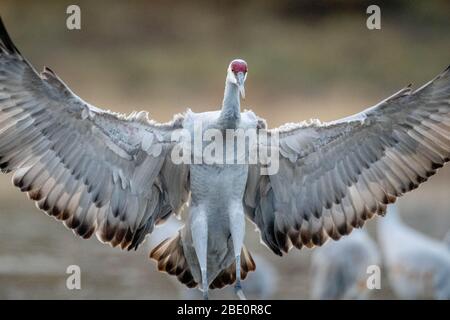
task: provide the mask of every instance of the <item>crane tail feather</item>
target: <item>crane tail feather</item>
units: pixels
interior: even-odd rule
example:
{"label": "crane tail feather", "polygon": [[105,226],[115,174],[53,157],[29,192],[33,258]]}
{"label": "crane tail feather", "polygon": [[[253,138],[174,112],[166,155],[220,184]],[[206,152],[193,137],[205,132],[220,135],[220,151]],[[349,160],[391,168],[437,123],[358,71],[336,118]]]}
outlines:
{"label": "crane tail feather", "polygon": [[180,282],[190,288],[194,288],[199,284],[194,279],[184,254],[184,252],[180,234],[179,233],[174,237],[165,239],[152,250],[150,254],[150,258],[157,261],[159,271],[168,273],[168,274],[176,276]]}
{"label": "crane tail feather", "polygon": [[[236,265],[234,261],[228,268],[222,270],[210,285],[210,289],[219,289],[224,287],[228,285],[232,285],[236,280]],[[249,272],[256,270],[256,265],[250,253],[244,245],[241,252],[241,279],[244,280]]]}

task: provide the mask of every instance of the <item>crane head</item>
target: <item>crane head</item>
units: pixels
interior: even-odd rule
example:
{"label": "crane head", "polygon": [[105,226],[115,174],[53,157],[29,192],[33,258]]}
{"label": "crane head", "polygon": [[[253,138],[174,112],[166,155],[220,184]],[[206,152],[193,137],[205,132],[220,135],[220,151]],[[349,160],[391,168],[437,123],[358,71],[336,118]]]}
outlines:
{"label": "crane head", "polygon": [[247,73],[248,69],[247,64],[244,60],[240,59],[236,59],[230,62],[227,72],[227,81],[228,81],[238,86],[238,88],[242,98],[245,98],[245,89],[244,85],[247,75]]}

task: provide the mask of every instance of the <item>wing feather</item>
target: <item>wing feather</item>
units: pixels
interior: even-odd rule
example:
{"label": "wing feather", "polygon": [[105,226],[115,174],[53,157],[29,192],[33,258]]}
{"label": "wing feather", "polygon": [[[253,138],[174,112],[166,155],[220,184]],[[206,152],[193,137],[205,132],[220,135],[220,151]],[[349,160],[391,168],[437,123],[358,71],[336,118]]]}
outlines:
{"label": "wing feather", "polygon": [[387,205],[403,194],[418,187],[450,159],[450,68],[414,92],[409,86],[376,105],[358,114],[337,121],[322,123],[317,120],[296,124],[288,124],[268,132],[272,135],[277,134],[279,141],[279,171],[271,176],[261,176],[257,165],[250,169],[244,202],[248,217],[259,227],[263,241],[278,255],[288,251],[291,244],[297,247],[320,245],[329,237],[336,239],[363,225],[364,221],[376,214],[384,215]]}
{"label": "wing feather", "polygon": [[156,222],[166,217],[171,212],[178,212],[188,198],[188,166],[164,165],[172,145],[169,134],[182,126],[182,117],[178,116],[170,123],[160,124],[148,119],[145,111],[127,116],[100,109],[88,104],[75,95],[48,67],[38,74],[28,61],[24,59],[12,42],[0,19],[0,167],[3,172],[14,172],[13,183],[35,201],[38,207],[65,224],[69,228],[86,239],[95,233],[99,239],[112,245],[130,249],[137,247]]}

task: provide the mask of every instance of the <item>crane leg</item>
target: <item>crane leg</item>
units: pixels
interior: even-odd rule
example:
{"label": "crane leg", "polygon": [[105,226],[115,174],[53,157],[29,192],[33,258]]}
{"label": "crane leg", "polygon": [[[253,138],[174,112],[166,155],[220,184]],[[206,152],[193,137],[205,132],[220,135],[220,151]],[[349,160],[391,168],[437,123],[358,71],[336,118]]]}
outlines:
{"label": "crane leg", "polygon": [[208,289],[207,268],[201,268],[202,284],[203,300],[209,300]]}
{"label": "crane leg", "polygon": [[208,228],[206,216],[202,213],[198,212],[192,220],[191,223],[191,228],[193,243],[196,253],[201,272],[201,277],[203,297],[204,300],[208,300],[208,286],[209,288],[207,269],[207,255],[208,233]]}
{"label": "crane leg", "polygon": [[239,299],[242,300],[246,300],[246,297],[243,291],[241,284],[241,273],[240,258],[240,254],[236,256],[236,277],[235,292]]}
{"label": "crane leg", "polygon": [[236,275],[235,292],[238,297],[242,300],[246,300],[241,284],[241,260],[240,262],[242,248],[243,244],[245,229],[245,218],[242,210],[237,210],[230,214],[230,228],[233,244],[233,248],[235,257],[236,271]]}

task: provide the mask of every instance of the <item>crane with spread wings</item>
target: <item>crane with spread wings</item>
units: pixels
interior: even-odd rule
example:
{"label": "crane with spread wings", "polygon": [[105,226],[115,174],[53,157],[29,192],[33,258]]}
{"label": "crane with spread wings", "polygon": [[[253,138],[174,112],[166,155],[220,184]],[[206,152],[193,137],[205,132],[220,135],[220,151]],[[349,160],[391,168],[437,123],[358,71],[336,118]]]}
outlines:
{"label": "crane with spread wings", "polygon": [[[285,125],[276,129],[267,129],[266,122],[250,111],[241,112],[240,103],[248,70],[247,63],[240,59],[233,60],[228,66],[222,110],[202,113],[187,112],[166,123],[157,123],[142,112],[125,115],[104,110],[91,105],[74,94],[53,71],[46,68],[39,74],[13,44],[2,22],[0,22],[0,168],[4,173],[13,172],[13,183],[44,211],[84,238],[96,235],[100,241],[129,250],[137,248],[158,223],[162,223],[172,214],[186,213],[186,224],[175,236],[162,242],[152,250],[150,256],[157,261],[158,269],[175,276],[189,287],[199,287],[207,299],[209,288],[219,288],[234,283],[239,298],[245,298],[240,281],[255,268],[255,263],[243,243],[246,217],[260,230],[262,242],[278,256],[292,248],[321,246],[329,237],[336,240],[362,225],[375,214],[384,215],[387,205],[403,194],[418,187],[450,159],[450,68],[419,89],[405,88],[376,105],[353,116],[331,122],[311,121]],[[173,161],[174,133],[183,129],[195,137],[194,127],[199,122],[205,130],[214,128],[225,134],[226,130],[251,129],[267,132],[267,141],[252,147],[262,150],[272,147],[277,136],[278,164],[276,173],[264,174],[260,163],[190,163]]]}

